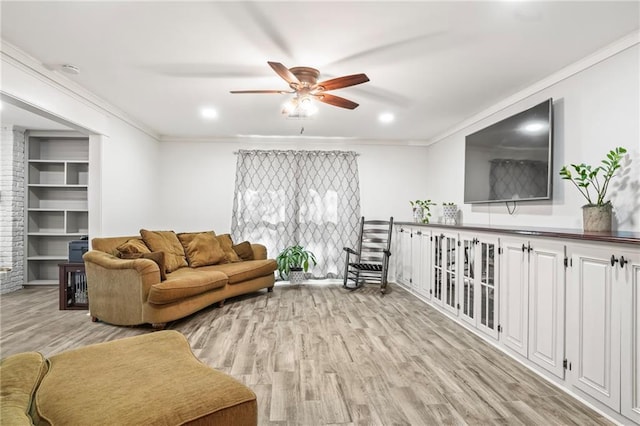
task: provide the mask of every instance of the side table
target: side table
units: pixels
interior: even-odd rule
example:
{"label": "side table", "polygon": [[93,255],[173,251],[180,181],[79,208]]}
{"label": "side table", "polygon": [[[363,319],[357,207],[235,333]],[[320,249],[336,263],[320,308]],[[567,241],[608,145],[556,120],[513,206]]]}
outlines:
{"label": "side table", "polygon": [[59,310],[73,310],[88,309],[87,283],[84,263],[63,263],[59,265]]}

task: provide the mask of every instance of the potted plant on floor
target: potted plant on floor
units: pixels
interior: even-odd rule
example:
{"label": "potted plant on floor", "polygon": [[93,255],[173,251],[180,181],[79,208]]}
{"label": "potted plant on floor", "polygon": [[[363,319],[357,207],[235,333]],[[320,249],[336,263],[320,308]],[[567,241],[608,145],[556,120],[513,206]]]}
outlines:
{"label": "potted plant on floor", "polygon": [[308,271],[310,263],[317,266],[317,261],[315,255],[311,252],[305,249],[300,245],[294,245],[286,248],[280,252],[276,258],[279,274],[281,279],[288,279],[293,284],[298,284],[304,279],[304,274]]}
{"label": "potted plant on floor", "polygon": [[425,200],[420,200],[410,201],[411,207],[412,205],[414,222],[421,223],[429,223],[429,219],[431,215],[430,210],[430,206],[435,205],[430,199]]}
{"label": "potted plant on floor", "polygon": [[587,232],[598,231],[603,232],[611,230],[612,214],[612,205],[610,201],[606,199],[606,195],[610,181],[621,167],[620,163],[627,151],[624,147],[618,147],[608,152],[606,158],[600,162],[603,164],[595,167],[584,163],[578,164],[570,164],[571,168],[576,172],[575,177],[568,166],[563,166],[559,173],[562,179],[571,181],[585,198],[588,203],[582,207],[583,211],[583,230]]}

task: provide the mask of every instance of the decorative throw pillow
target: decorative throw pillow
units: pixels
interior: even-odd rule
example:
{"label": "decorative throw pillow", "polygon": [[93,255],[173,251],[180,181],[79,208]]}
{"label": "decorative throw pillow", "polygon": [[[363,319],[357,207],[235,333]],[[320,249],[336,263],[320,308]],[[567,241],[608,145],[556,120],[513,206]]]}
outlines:
{"label": "decorative throw pillow", "polygon": [[247,240],[243,242],[232,246],[232,248],[241,259],[245,261],[250,260],[254,260],[254,254],[251,245]]}
{"label": "decorative throw pillow", "polygon": [[217,264],[225,259],[225,254],[220,245],[220,244],[213,231],[208,232],[190,233],[183,233],[177,234],[178,238],[184,249],[189,266],[194,267]]}
{"label": "decorative throw pillow", "polygon": [[217,238],[219,242],[221,247],[225,254],[225,261],[220,263],[225,263],[238,262],[242,261],[233,249],[233,243],[230,234],[224,234],[222,235],[218,235]]}
{"label": "decorative throw pillow", "polygon": [[153,251],[163,251],[165,254],[165,262],[166,272],[172,272],[182,267],[188,266],[183,248],[174,231],[152,231],[141,229],[140,233],[146,245]]}
{"label": "decorative throw pillow", "polygon": [[137,254],[150,253],[151,251],[145,244],[143,240],[137,239],[129,239],[124,243],[118,246],[116,249],[120,257],[125,254]]}
{"label": "decorative throw pillow", "polygon": [[143,258],[153,260],[158,266],[160,271],[160,275],[161,281],[166,281],[166,270],[164,252],[160,251],[156,252],[142,253],[120,253],[120,257],[123,259],[134,259]]}

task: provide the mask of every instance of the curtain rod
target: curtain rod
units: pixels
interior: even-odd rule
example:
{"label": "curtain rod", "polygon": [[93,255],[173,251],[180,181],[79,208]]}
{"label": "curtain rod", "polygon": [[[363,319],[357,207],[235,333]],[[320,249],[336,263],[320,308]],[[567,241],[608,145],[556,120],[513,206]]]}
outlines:
{"label": "curtain rod", "polygon": [[[282,154],[293,153],[308,153],[317,155],[320,154],[324,154],[343,155],[352,154],[356,156],[360,156],[361,154],[356,152],[350,151],[341,151],[333,150],[329,151],[317,150],[246,150],[243,152],[254,153]],[[240,151],[234,151],[232,155],[236,155],[240,154]]]}

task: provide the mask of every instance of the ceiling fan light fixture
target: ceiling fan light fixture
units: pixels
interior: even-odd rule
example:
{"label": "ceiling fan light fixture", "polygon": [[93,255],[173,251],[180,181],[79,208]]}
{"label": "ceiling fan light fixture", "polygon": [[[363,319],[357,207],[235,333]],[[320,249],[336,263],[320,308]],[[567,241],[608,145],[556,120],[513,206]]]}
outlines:
{"label": "ceiling fan light fixture", "polygon": [[318,110],[318,108],[315,104],[310,96],[296,96],[287,102],[283,107],[282,113],[287,115],[289,119],[290,118],[308,118],[315,114]]}
{"label": "ceiling fan light fixture", "polygon": [[306,96],[299,101],[299,107],[302,112],[307,116],[315,114],[318,110],[318,108],[314,103],[310,97]]}

